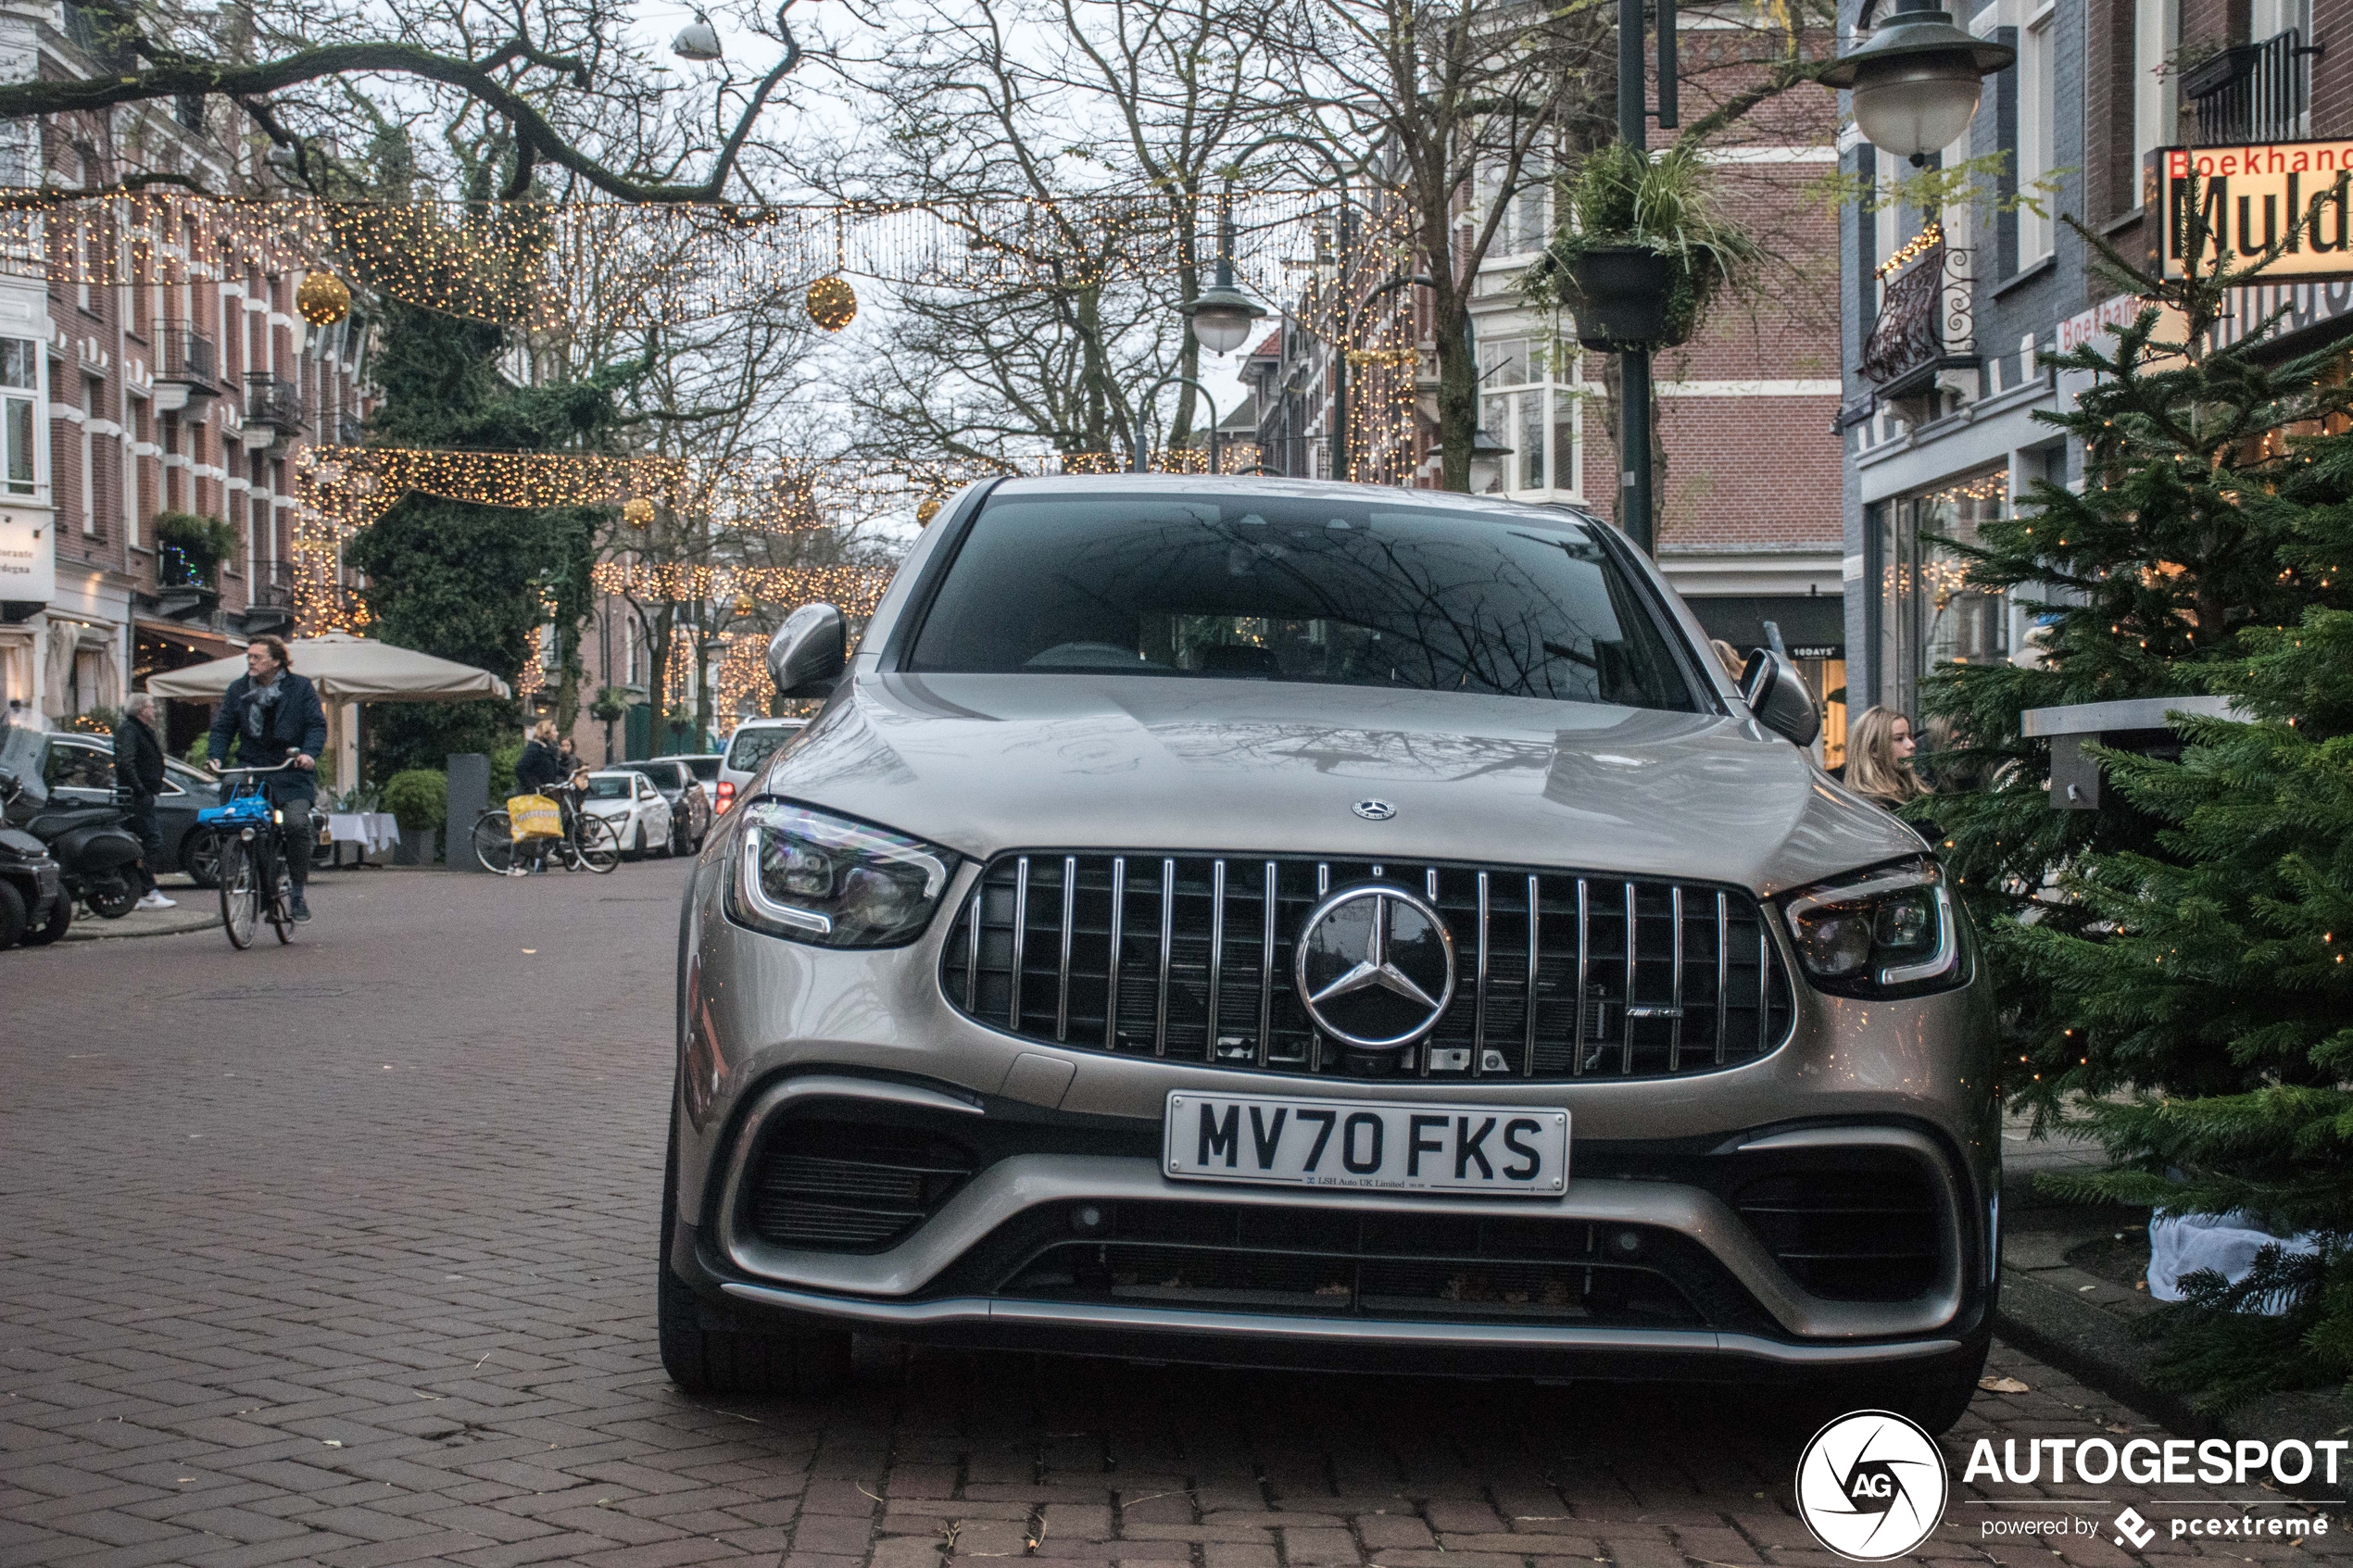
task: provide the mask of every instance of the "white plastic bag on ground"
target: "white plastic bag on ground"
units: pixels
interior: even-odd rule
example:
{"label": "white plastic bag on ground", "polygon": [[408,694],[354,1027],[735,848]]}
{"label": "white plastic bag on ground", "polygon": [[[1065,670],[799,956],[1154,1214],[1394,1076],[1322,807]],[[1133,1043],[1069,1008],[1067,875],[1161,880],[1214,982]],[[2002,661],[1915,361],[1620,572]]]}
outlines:
{"label": "white plastic bag on ground", "polygon": [[[2307,1255],[2319,1251],[2320,1234],[2307,1233],[2284,1239],[2261,1230],[2254,1217],[2242,1210],[2224,1215],[2175,1215],[2161,1210],[2154,1211],[2149,1227],[2151,1257],[2147,1278],[2149,1295],[2158,1301],[2177,1302],[2185,1298],[2179,1284],[2183,1275],[2210,1269],[2235,1285],[2251,1272],[2258,1253],[2267,1246],[2278,1246],[2284,1253]],[[2280,1315],[2285,1309],[2285,1302],[2267,1297],[2258,1307],[2262,1315]]]}

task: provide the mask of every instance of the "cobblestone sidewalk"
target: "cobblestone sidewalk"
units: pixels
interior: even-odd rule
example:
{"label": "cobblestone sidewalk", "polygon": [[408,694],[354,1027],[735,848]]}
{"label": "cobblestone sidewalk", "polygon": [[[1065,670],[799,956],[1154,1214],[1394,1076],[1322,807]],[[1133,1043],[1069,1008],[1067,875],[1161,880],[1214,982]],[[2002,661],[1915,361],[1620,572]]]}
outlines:
{"label": "cobblestone sidewalk", "polygon": [[[686,1401],[664,1380],[652,1348],[651,1287],[679,868],[648,863],[609,876],[503,881],[443,874],[320,881],[296,945],[236,953],[206,937],[0,954],[0,1565],[583,1564],[603,1568],[745,1562],[795,1568],[994,1568],[1010,1561],[1227,1568],[1832,1568],[1793,1512],[1793,1444],[1763,1436],[1734,1403],[1701,1393],[1293,1376],[863,1348],[856,1390],[825,1407]],[[2226,1506],[2195,1486],[2134,1501],[2159,1531],[2144,1554],[2123,1552],[2106,1531],[2043,1544],[1987,1536],[1985,1519],[2047,1516],[2070,1489],[2004,1485],[2005,1507],[1958,1482],[1972,1440],[2165,1434],[2007,1349],[1994,1360],[2025,1391],[1984,1396],[1946,1445],[1957,1484],[1945,1525],[1916,1556],[2105,1568],[2130,1555],[2265,1560],[2341,1553],[2343,1533],[2307,1542],[2170,1538],[2171,1516],[2304,1515],[2305,1508]],[[2093,1486],[2074,1512],[2106,1521],[2126,1491]]]}

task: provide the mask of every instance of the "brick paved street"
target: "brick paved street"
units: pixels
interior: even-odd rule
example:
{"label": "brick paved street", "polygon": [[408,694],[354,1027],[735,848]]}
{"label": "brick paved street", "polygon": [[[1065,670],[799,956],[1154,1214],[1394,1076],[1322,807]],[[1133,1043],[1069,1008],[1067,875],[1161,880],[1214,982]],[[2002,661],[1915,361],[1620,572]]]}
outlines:
{"label": "brick paved street", "polygon": [[[828,1406],[692,1404],[670,1388],[654,1356],[651,1306],[678,866],[519,882],[403,871],[321,877],[299,943],[233,954],[217,933],[0,954],[0,1564],[583,1563],[603,1568],[737,1562],[810,1568],[979,1568],[1006,1558],[1242,1568],[1831,1567],[1792,1512],[1792,1449],[1754,1438],[1724,1402],[1687,1394],[1253,1375],[862,1348],[858,1389]],[[1950,1440],[1955,1505],[1921,1556],[2107,1567],[2122,1557],[2105,1526],[2121,1502],[2075,1510],[2103,1528],[2058,1543],[1983,1544],[1982,1521],[2067,1511],[1991,1508],[1958,1478],[1971,1440],[2163,1433],[2034,1361],[2000,1349],[1994,1363],[2030,1391],[1984,1397]],[[2148,1552],[2254,1560],[2342,1553],[2347,1522],[2309,1543],[2169,1540],[2169,1518],[2246,1510],[2156,1506],[2206,1488],[2003,1486],[2009,1497],[2129,1499],[2161,1529]]]}

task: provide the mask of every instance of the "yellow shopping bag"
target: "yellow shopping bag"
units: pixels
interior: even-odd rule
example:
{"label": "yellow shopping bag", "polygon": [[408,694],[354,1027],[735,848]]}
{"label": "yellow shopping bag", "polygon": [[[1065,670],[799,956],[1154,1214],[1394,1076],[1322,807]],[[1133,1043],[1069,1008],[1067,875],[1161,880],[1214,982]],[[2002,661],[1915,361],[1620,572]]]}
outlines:
{"label": "yellow shopping bag", "polygon": [[510,822],[511,837],[516,840],[542,836],[554,837],[561,835],[563,830],[560,809],[554,801],[544,795],[525,794],[508,798],[506,807]]}

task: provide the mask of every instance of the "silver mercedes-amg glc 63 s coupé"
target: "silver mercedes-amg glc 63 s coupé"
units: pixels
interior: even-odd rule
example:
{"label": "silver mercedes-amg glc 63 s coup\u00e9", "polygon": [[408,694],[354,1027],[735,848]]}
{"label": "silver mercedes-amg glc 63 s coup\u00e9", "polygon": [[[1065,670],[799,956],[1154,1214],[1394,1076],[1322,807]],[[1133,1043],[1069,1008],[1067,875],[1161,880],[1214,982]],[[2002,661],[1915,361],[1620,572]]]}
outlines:
{"label": "silver mercedes-amg glc 63 s coup\u00e9", "polygon": [[848,1374],[850,1335],[1223,1364],[1783,1385],[1899,1410],[1941,1431],[1969,1402],[1993,1323],[2000,1182],[1991,1007],[1968,924],[1930,847],[1900,821],[1843,791],[1809,757],[1817,710],[1793,669],[1762,649],[1735,682],[1653,567],[1606,525],[1577,512],[1433,493],[1274,479],[1135,476],[991,481],[967,489],[926,530],[856,644],[831,606],[797,609],[770,649],[780,690],[827,700],[711,833],[686,897],[659,1300],[664,1365],[688,1391],[819,1393]]}

